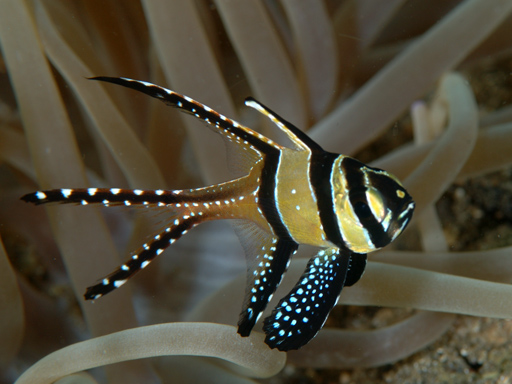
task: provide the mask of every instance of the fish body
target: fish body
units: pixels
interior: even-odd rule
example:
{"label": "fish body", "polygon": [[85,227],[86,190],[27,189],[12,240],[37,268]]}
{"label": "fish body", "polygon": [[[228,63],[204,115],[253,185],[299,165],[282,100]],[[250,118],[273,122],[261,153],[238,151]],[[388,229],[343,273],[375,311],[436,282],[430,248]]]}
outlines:
{"label": "fish body", "polygon": [[262,113],[275,123],[291,140],[292,148],[282,146],[260,134],[220,114],[188,97],[150,83],[124,78],[97,77],[93,79],[117,84],[145,93],[202,120],[229,142],[233,142],[249,156],[250,163],[246,175],[234,180],[202,188],[183,190],[152,190],[105,188],[63,189],[39,191],[23,196],[23,200],[34,204],[61,203],[116,205],[139,205],[172,209],[176,213],[163,230],[133,253],[130,259],[96,285],[86,288],[85,299],[96,299],[123,285],[131,276],[145,267],[168,247],[197,225],[210,220],[238,219],[237,233],[241,237],[248,261],[247,289],[238,324],[238,333],[248,337],[280,282],[292,257],[301,243],[322,248],[309,262],[297,284],[278,304],[264,323],[265,341],[270,347],[285,351],[299,348],[309,342],[321,328],[344,287],[354,285],[362,275],[366,264],[366,254],[381,248],[395,239],[405,228],[412,217],[414,202],[400,182],[386,171],[370,167],[348,156],[326,152],[303,132],[252,98],[246,99],[246,104]]}

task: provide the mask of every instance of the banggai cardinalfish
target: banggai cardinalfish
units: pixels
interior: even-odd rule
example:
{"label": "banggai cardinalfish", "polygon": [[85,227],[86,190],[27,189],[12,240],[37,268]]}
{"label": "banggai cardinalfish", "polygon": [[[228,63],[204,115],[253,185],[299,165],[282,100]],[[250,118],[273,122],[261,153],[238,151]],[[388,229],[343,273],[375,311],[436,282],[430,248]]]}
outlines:
{"label": "banggai cardinalfish", "polygon": [[163,231],[144,244],[120,267],[97,284],[86,289],[85,298],[92,301],[119,287],[193,227],[210,220],[237,219],[236,228],[249,261],[246,293],[238,323],[238,334],[248,336],[280,283],[292,256],[302,243],[322,248],[310,261],[296,285],[278,304],[264,322],[265,341],[270,347],[285,351],[299,348],[308,343],[322,327],[344,286],[351,286],[359,280],[365,269],[367,253],[380,249],[396,239],[410,221],[416,204],[397,178],[383,170],[370,167],[348,156],[326,152],[303,132],[254,99],[249,98],[244,102],[270,119],[291,140],[292,148],[285,147],[190,98],[151,83],[124,78],[97,77],[92,79],[121,85],[142,92],[203,121],[226,140],[235,144],[243,152],[245,176],[228,182],[201,188],[184,190],[153,190],[110,188],[62,189],[40,191],[22,196],[23,200],[34,204],[61,203],[144,206],[170,210],[173,214]]}

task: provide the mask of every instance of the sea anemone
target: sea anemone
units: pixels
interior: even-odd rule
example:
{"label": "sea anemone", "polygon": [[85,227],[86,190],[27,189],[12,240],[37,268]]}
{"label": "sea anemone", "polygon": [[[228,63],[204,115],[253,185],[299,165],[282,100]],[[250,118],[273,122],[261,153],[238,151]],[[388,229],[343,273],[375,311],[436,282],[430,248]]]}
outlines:
{"label": "sea anemone", "polygon": [[[396,362],[432,343],[450,327],[456,314],[512,319],[512,260],[510,244],[486,251],[451,251],[435,204],[453,184],[508,167],[512,161],[512,108],[500,104],[488,109],[477,103],[469,81],[475,67],[511,58],[512,2],[506,0],[424,1],[420,0],[360,1],[245,1],[227,0],[205,1],[33,1],[0,0],[1,89],[0,94],[0,177],[2,181],[0,203],[0,382],[37,383],[66,382],[93,383],[99,380],[128,383],[193,382],[248,383],[277,374],[287,364],[307,368],[375,367]],[[266,347],[258,324],[249,339],[237,335],[235,326],[244,291],[245,265],[242,251],[229,227],[221,223],[204,225],[179,242],[129,285],[91,303],[82,299],[85,288],[114,269],[166,214],[150,217],[115,209],[52,206],[44,209],[20,203],[19,196],[41,188],[86,187],[176,188],[193,187],[229,179],[237,164],[227,164],[224,145],[197,121],[135,93],[85,79],[97,75],[130,77],[157,83],[187,95],[278,140],[282,140],[271,127],[241,107],[244,96],[254,96],[316,139],[326,150],[351,155],[369,156],[360,151],[376,142],[371,164],[387,170],[401,178],[417,204],[414,221],[394,246],[372,255],[364,277],[353,287],[343,290],[338,305],[414,308],[410,316],[375,330],[353,330],[327,327],[306,347],[286,354]],[[282,297],[304,268],[309,252],[297,254],[275,298]],[[391,128],[395,122],[410,119],[412,130]],[[382,140],[385,131],[400,134],[396,140]],[[104,366],[103,370],[82,371]]]}

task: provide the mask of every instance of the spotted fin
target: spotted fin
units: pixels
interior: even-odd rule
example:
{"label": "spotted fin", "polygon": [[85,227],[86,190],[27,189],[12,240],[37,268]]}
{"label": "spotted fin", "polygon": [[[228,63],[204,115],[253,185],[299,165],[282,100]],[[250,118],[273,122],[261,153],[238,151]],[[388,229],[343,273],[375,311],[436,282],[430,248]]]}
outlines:
{"label": "spotted fin", "polygon": [[330,248],[321,251],[310,260],[305,271],[297,284],[287,296],[282,299],[269,317],[265,319],[263,328],[267,336],[265,342],[272,348],[276,348],[282,351],[297,349],[308,343],[322,327],[330,312],[336,303],[344,285],[349,264],[350,254],[337,248]]}
{"label": "spotted fin", "polygon": [[290,257],[298,249],[298,244],[292,241],[281,239],[267,235],[265,239],[259,245],[258,249],[254,250],[254,256],[246,247],[246,257],[253,259],[254,261],[248,264],[248,272],[245,297],[238,323],[238,333],[242,336],[248,336],[264,310],[281,281],[284,274],[289,264]]}
{"label": "spotted fin", "polygon": [[129,260],[113,272],[101,280],[101,282],[93,286],[88,287],[84,295],[86,300],[92,300],[97,299],[106,294],[121,286],[136,273],[143,269],[169,246],[185,234],[193,227],[198,224],[197,217],[190,217],[187,219],[176,219],[172,222],[160,233],[153,237],[150,241],[146,243],[133,254]]}

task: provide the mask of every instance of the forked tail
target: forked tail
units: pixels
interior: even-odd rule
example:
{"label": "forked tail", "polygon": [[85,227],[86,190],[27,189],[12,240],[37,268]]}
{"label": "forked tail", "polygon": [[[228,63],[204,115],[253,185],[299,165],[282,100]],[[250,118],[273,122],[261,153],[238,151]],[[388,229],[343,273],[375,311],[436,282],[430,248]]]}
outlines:
{"label": "forked tail", "polygon": [[255,198],[251,188],[243,189],[244,181],[240,179],[210,187],[186,190],[153,190],[106,188],[61,189],[39,191],[25,195],[20,199],[37,205],[44,204],[77,204],[81,205],[100,204],[108,207],[121,205],[129,206],[161,207],[172,210],[176,213],[161,232],[157,234],[149,241],[132,254],[131,258],[97,284],[87,288],[84,299],[96,299],[123,285],[133,275],[147,266],[152,260],[196,225],[209,220],[232,218],[239,218],[239,208],[249,200]]}
{"label": "forked tail", "polygon": [[141,247],[132,255],[130,259],[113,272],[104,278],[97,284],[87,288],[84,295],[85,299],[96,299],[123,285],[133,275],[144,268],[156,257],[193,227],[205,219],[199,207],[198,199],[188,196],[181,191],[125,189],[113,188],[87,188],[85,189],[59,189],[39,191],[25,195],[20,199],[37,205],[44,204],[78,204],[82,205],[99,204],[106,206],[124,205],[128,206],[167,207],[176,209],[180,213],[162,231]]}

